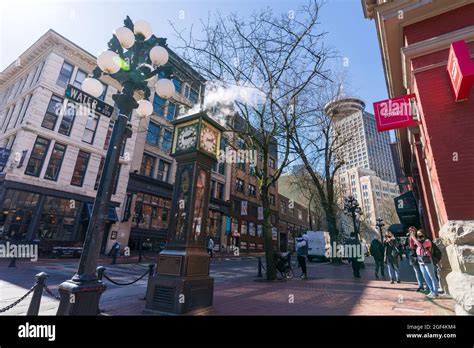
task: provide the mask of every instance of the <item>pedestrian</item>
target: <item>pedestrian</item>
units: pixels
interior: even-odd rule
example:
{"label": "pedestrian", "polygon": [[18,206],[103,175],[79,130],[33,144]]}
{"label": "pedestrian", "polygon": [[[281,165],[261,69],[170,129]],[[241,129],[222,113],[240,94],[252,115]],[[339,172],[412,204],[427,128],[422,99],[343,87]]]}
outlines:
{"label": "pedestrian", "polygon": [[379,280],[379,269],[381,272],[381,276],[385,278],[384,269],[384,247],[378,236],[372,240],[370,247],[370,253],[374,259],[375,263],[375,278]]}
{"label": "pedestrian", "polygon": [[417,259],[416,246],[411,237],[415,237],[416,233],[416,228],[412,225],[408,230],[408,238],[409,262],[413,269],[414,270],[418,286],[416,292],[424,292],[430,288],[425,287],[425,283],[424,278]]}
{"label": "pedestrian", "polygon": [[213,253],[214,243],[213,239],[210,236],[207,247],[208,254],[209,254],[211,258],[213,257]]}
{"label": "pedestrian", "polygon": [[120,253],[120,243],[119,243],[116,241],[113,245],[110,251],[109,255],[111,254],[113,258],[111,265],[112,264],[116,264],[116,261],[117,257]]}
{"label": "pedestrian", "polygon": [[297,258],[299,267],[301,267],[302,271],[302,273],[300,277],[303,279],[307,279],[306,256],[307,258],[308,252],[308,242],[300,233],[296,239]]}
{"label": "pedestrian", "polygon": [[387,232],[385,236],[384,245],[385,252],[384,257],[384,261],[387,266],[391,285],[395,282],[400,283],[399,270],[399,254],[398,243],[394,236],[391,232]]}
{"label": "pedestrian", "polygon": [[439,297],[438,292],[438,282],[435,273],[432,257],[432,253],[433,249],[431,241],[427,239],[423,230],[419,229],[416,233],[416,238],[414,235],[410,236],[412,240],[416,247],[416,251],[417,259],[419,265],[425,281],[430,291],[430,292],[427,296],[430,298],[435,298]]}
{"label": "pedestrian", "polygon": [[361,257],[363,260],[363,257],[364,253],[363,248],[360,242],[356,237],[356,236],[355,232],[351,232],[350,237],[347,243],[348,244],[354,246],[350,249],[351,251],[352,252],[348,256],[351,263],[353,272],[353,276],[356,278],[360,278],[360,271],[362,262],[361,261]]}

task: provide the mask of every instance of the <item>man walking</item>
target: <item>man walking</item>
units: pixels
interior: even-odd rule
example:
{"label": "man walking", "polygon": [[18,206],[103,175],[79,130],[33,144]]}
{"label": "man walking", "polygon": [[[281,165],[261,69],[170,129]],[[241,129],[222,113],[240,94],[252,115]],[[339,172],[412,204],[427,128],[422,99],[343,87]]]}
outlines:
{"label": "man walking", "polygon": [[120,244],[117,242],[115,242],[112,247],[110,252],[112,255],[113,259],[111,264],[116,264],[116,261],[117,257],[120,253]]}
{"label": "man walking", "polygon": [[296,240],[297,258],[299,266],[302,270],[301,278],[303,279],[307,279],[306,258],[306,257],[308,253],[308,244],[307,240],[303,238],[301,234],[300,233]]}
{"label": "man walking", "polygon": [[356,234],[353,232],[350,233],[350,238],[348,242],[349,245],[352,245],[351,252],[352,255],[349,255],[353,271],[353,274],[355,278],[360,278],[361,259],[363,259],[363,250],[359,240],[356,238]]}
{"label": "man walking", "polygon": [[210,236],[207,247],[208,254],[209,254],[211,258],[213,257],[213,253],[214,243],[213,239]]}
{"label": "man walking", "polygon": [[378,281],[379,278],[379,269],[381,272],[381,276],[385,278],[384,269],[384,248],[382,242],[378,239],[378,235],[376,238],[372,240],[370,247],[370,253],[374,259],[375,263],[375,276]]}

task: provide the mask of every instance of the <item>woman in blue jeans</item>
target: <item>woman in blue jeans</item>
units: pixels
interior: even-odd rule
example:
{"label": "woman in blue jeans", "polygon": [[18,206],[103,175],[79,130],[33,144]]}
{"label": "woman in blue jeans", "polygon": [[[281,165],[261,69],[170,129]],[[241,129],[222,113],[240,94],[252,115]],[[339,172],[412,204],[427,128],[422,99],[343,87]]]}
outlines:
{"label": "woman in blue jeans", "polygon": [[398,243],[394,236],[391,232],[387,232],[385,236],[384,243],[384,251],[385,249],[384,261],[387,266],[391,284],[395,282],[400,283],[399,270],[399,254]]}
{"label": "woman in blue jeans", "polygon": [[432,259],[431,255],[432,251],[432,245],[430,240],[425,237],[424,231],[420,229],[416,233],[416,238],[413,232],[410,236],[411,239],[416,246],[416,253],[418,261],[419,266],[430,292],[428,295],[429,298],[435,298],[439,297],[438,292],[438,282],[436,277]]}

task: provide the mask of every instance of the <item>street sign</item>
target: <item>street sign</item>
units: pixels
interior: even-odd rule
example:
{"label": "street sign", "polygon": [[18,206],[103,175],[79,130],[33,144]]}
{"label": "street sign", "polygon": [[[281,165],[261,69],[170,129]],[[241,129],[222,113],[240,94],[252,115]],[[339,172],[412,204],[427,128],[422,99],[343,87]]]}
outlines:
{"label": "street sign", "polygon": [[65,92],[65,97],[79,104],[89,108],[93,111],[98,113],[107,117],[111,117],[114,110],[114,107],[92,96],[73,86],[69,84],[68,85]]}

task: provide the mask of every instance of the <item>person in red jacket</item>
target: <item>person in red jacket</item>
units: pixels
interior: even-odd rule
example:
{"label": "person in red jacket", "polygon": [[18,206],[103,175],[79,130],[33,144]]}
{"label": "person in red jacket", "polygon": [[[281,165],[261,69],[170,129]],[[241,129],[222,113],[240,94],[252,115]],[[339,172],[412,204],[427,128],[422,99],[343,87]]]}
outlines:
{"label": "person in red jacket", "polygon": [[416,233],[416,237],[413,232],[410,237],[416,247],[416,252],[418,263],[426,283],[431,292],[428,295],[429,298],[438,298],[438,283],[436,278],[431,255],[432,253],[432,245],[430,240],[426,238],[424,231],[420,229]]}

